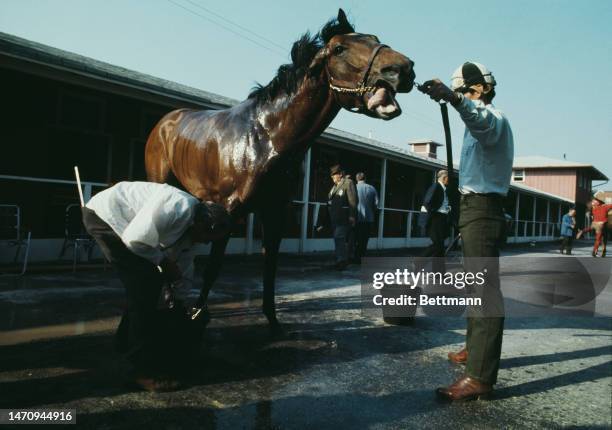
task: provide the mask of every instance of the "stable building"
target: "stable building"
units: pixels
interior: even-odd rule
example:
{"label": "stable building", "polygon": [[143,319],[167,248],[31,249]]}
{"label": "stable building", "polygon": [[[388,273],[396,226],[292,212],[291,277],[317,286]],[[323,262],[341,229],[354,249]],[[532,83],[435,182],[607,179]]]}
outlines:
{"label": "stable building", "polygon": [[[19,206],[21,229],[32,233],[31,261],[57,260],[65,236],[66,208],[79,202],[72,166],[79,166],[86,200],[109,184],[125,180],[145,180],[143,153],[147,136],[159,119],[168,111],[178,108],[220,109],[239,103],[232,99],[109,64],[0,32],[0,78],[3,83],[2,126],[5,138],[4,156],[0,158],[0,205]],[[326,213],[327,194],[331,186],[329,167],[340,160],[350,175],[363,170],[380,195],[380,207],[370,247],[376,249],[426,246],[429,242],[418,226],[418,216],[424,194],[438,170],[445,167],[445,163],[436,157],[439,142],[421,141],[392,145],[329,127],[307,153],[303,162],[301,179],[295,186],[292,200],[287,209],[286,231],[281,247],[282,252],[314,252],[334,249],[330,234],[317,234],[314,227]],[[509,242],[550,240],[558,235],[561,216],[575,202],[571,197],[540,190],[515,180],[506,199],[506,211],[513,220]],[[257,215],[252,213],[234,229],[227,252],[248,254],[260,252],[260,230]],[[14,253],[3,241],[0,245],[0,262],[11,261]]]}

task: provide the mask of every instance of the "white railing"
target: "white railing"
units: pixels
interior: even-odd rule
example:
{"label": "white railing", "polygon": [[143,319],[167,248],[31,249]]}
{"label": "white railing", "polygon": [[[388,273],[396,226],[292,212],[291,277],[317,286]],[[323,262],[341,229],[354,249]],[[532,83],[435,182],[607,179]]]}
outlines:
{"label": "white railing", "polygon": [[[75,185],[76,187],[77,183],[76,180],[66,180],[47,178],[30,177],[22,176],[4,175],[0,175],[0,180],[9,180],[16,181],[35,182],[53,184]],[[108,183],[85,181],[80,181],[83,186],[83,196],[86,203],[91,197],[93,187],[107,187]],[[78,198],[78,193],[74,196]]]}
{"label": "white railing", "polygon": [[[419,226],[417,221],[420,211],[416,210],[387,207],[379,207],[378,212],[378,232],[376,241],[371,241],[371,245],[378,249],[392,247],[424,246],[428,239],[423,231],[418,231]],[[307,250],[317,249],[319,245],[306,246],[306,243],[314,244],[321,240],[329,240],[329,237],[319,238],[315,237],[314,230],[318,223],[322,209],[326,210],[327,202],[317,202],[301,200],[292,200],[292,204],[297,205],[302,208],[302,214],[298,222],[300,226],[299,237],[291,239],[299,243],[299,253]],[[553,222],[513,219],[508,234],[510,242],[516,242],[536,240],[551,240],[560,234],[560,222]],[[246,222],[246,233],[244,238],[235,238],[241,242],[239,248],[249,255],[255,249],[254,236],[254,214],[248,214]],[[70,180],[4,175],[0,175],[0,180],[13,181],[23,181],[53,184],[76,185],[76,181]],[[386,222],[390,222],[388,216],[394,213],[405,214],[405,219],[402,219],[400,232],[390,236],[384,236]],[[93,187],[105,187],[109,185],[102,182],[83,181],[85,201],[91,198]],[[75,189],[75,200],[77,194]],[[382,197],[380,202],[384,203]]]}

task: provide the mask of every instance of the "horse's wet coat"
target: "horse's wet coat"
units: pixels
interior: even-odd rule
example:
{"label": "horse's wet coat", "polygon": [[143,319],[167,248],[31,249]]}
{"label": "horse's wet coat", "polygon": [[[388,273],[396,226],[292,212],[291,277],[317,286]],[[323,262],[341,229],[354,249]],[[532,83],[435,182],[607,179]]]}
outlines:
{"label": "horse's wet coat", "polygon": [[[283,210],[289,199],[292,178],[296,176],[305,153],[319,135],[326,129],[342,107],[358,109],[368,116],[390,119],[402,112],[395,100],[396,92],[410,92],[414,81],[413,62],[403,55],[386,46],[381,50],[378,38],[355,33],[341,10],[337,19],[330,21],[315,38],[306,35],[295,44],[292,50],[293,64],[281,66],[277,75],[267,86],[256,89],[247,100],[229,109],[210,111],[182,109],[168,113],[152,131],[145,149],[145,164],[149,181],[166,182],[173,176],[181,186],[201,200],[213,201],[224,205],[235,221],[252,211],[260,211],[263,227],[263,246],[266,257],[264,265],[264,311],[272,324],[276,324],[274,305],[274,282],[278,249],[282,232]],[[228,238],[213,244],[210,262],[204,277],[203,300],[217,275]],[[330,79],[347,87],[357,85],[364,76],[368,77],[367,85],[375,90],[362,94],[338,92],[330,89]],[[374,92],[384,93],[386,97],[375,97],[388,105],[369,108]]]}

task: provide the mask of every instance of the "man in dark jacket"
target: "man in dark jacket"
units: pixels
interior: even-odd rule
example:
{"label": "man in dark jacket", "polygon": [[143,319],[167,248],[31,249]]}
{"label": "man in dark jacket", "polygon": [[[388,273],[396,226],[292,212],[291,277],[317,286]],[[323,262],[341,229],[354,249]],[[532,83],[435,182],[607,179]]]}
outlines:
{"label": "man in dark jacket", "polygon": [[352,180],[344,176],[344,172],[340,165],[335,165],[330,170],[330,174],[334,184],[329,193],[328,200],[328,207],[335,246],[336,260],[335,268],[339,270],[346,268],[348,261],[349,250],[347,248],[347,242],[350,230],[355,226],[357,211],[357,196],[355,184]]}
{"label": "man in dark jacket", "polygon": [[449,234],[449,218],[450,208],[448,196],[446,188],[448,184],[448,172],[445,170],[440,170],[437,175],[437,182],[431,185],[426,194],[423,205],[427,212],[428,218],[426,226],[428,235],[432,241],[431,245],[424,251],[423,257],[434,257],[432,270],[435,272],[441,272],[445,271],[444,259],[445,241]]}

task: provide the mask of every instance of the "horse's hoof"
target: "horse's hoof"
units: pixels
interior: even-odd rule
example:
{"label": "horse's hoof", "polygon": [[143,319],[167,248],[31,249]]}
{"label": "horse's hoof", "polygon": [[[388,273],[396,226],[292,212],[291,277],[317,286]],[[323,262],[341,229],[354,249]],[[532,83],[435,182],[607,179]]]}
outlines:
{"label": "horse's hoof", "polygon": [[209,324],[211,320],[210,312],[207,305],[203,307],[195,307],[190,310],[189,315],[192,321],[196,322],[205,328]]}

